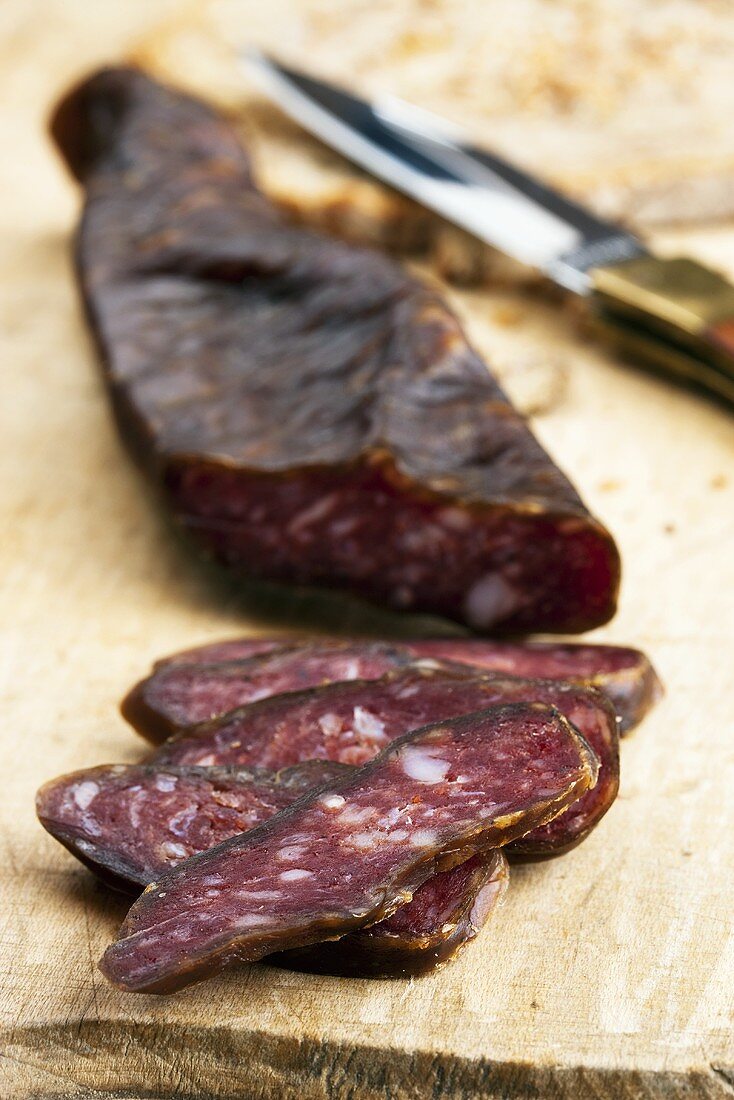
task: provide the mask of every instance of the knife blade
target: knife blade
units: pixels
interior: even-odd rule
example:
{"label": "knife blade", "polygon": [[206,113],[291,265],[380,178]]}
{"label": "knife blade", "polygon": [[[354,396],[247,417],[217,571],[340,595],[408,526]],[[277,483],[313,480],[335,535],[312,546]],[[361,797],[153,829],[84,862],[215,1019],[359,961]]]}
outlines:
{"label": "knife blade", "polygon": [[362,168],[493,247],[538,270],[562,288],[586,299],[591,329],[609,340],[621,351],[658,373],[670,376],[734,404],[734,287],[719,273],[687,257],[657,258],[630,230],[602,218],[498,156],[466,141],[459,131],[441,119],[392,95],[369,102],[342,88],[282,64],[253,49],[243,57],[262,91],[307,131]]}

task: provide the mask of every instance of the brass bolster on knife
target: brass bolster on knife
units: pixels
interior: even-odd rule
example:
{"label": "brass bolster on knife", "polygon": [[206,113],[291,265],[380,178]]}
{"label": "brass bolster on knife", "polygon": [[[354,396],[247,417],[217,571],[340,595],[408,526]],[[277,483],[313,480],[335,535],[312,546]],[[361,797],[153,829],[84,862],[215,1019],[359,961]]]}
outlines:
{"label": "brass bolster on knife", "polygon": [[592,280],[592,328],[599,330],[621,350],[644,360],[659,373],[670,374],[681,380],[712,392],[734,404],[734,287],[724,276],[688,258],[665,259],[643,256],[612,265],[595,268],[589,273]]}

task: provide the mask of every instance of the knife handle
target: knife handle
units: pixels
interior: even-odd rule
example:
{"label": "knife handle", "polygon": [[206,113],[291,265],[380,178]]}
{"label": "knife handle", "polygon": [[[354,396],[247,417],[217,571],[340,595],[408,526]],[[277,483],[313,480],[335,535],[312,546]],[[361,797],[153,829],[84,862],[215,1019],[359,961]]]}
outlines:
{"label": "knife handle", "polygon": [[691,259],[682,257],[666,259],[646,255],[612,265],[600,266],[589,272],[593,289],[591,300],[591,326],[624,353],[642,360],[656,372],[706,391],[734,406],[734,286],[721,274]]}

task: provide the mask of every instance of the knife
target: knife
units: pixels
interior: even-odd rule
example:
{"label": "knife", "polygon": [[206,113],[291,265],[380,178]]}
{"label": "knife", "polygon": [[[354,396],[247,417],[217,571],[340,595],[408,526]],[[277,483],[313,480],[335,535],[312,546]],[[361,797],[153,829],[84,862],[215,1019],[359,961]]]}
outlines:
{"label": "knife", "polygon": [[621,351],[655,371],[734,404],[734,286],[724,276],[689,257],[664,258],[653,255],[637,237],[622,226],[607,221],[490,152],[467,143],[459,132],[432,114],[390,95],[368,103],[343,89],[282,64],[260,52],[251,49],[243,56],[262,91],[296,122],[352,162],[497,249],[538,270],[562,288],[586,300],[591,328]]}

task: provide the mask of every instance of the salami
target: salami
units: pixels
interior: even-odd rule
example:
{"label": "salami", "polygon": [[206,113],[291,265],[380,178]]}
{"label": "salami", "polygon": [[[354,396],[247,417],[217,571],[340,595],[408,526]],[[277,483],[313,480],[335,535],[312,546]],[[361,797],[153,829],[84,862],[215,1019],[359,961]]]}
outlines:
{"label": "salami", "polygon": [[248,157],[228,123],[202,103],[160,86],[132,68],[100,71],[66,97],[56,111],[51,129],[70,167],[86,189],[86,203],[77,245],[79,279],[122,431],[165,496],[178,522],[210,556],[239,575],[339,589],[399,610],[439,613],[482,630],[579,632],[607,621],[615,611],[620,567],[616,545],[534,437],[471,346],[442,297],[386,257],[289,225],[253,183]]}
{"label": "salami", "polygon": [[[431,639],[401,639],[397,644],[416,656],[433,657],[514,676],[560,680],[592,684],[607,694],[617,711],[620,733],[624,733],[637,725],[662,694],[662,685],[650,661],[644,653],[634,648],[610,645],[538,642],[507,642],[473,637],[447,637]],[[156,662],[155,669],[183,663],[201,664],[237,660],[286,644],[283,639],[230,639],[197,647],[175,654]]]}
{"label": "salami", "polygon": [[411,641],[408,648],[416,655],[444,659],[515,676],[552,679],[591,684],[604,692],[610,699],[617,713],[621,734],[636,726],[662,695],[662,685],[648,657],[638,649],[612,645],[535,642],[513,643],[474,638],[443,638]]}
{"label": "salami", "polygon": [[148,886],[128,914],[116,942],[109,947],[99,965],[113,984],[130,991],[163,993],[176,990],[238,961],[254,961],[272,953],[342,936],[388,917],[432,875],[478,853],[504,845],[558,815],[595,783],[598,764],[586,742],[557,710],[537,703],[494,708],[424,728],[400,738],[354,773],[306,795],[267,822],[185,862]]}
{"label": "salami", "polygon": [[114,765],[85,769],[48,782],[38,792],[36,802],[37,816],[48,832],[109,885],[136,893],[172,866],[264,821],[291,804],[304,793],[351,770],[336,763],[311,761],[273,773],[260,769]]}
{"label": "salami", "polygon": [[[192,856],[263,822],[307,792],[353,770],[346,765],[313,760],[275,773],[233,768],[181,768],[149,765],[105,766],[87,769],[48,782],[37,794],[37,816],[48,832],[104,881],[117,889],[137,893],[161,874]],[[504,892],[507,878],[506,859],[492,851],[426,880],[406,906],[365,932],[343,938],[340,950],[319,958],[324,945],[315,945],[298,958],[282,957],[280,964],[326,972],[392,976],[424,973],[450,958],[479,931]]]}
{"label": "salami", "polygon": [[174,737],[155,752],[155,762],[170,765],[233,765],[279,769],[307,759],[327,759],[359,766],[396,738],[424,725],[494,705],[518,702],[540,702],[556,706],[585,737],[601,762],[597,784],[562,815],[516,842],[510,850],[516,858],[542,858],[563,853],[580,842],[601,819],[616,797],[619,781],[619,750],[614,711],[606,697],[594,689],[558,682],[501,677],[453,666],[427,668],[419,664],[388,674],[379,681],[338,683],[313,690],[267,699]]}
{"label": "salami", "polygon": [[495,850],[472,857],[461,864],[431,877],[415,893],[412,900],[383,921],[339,939],[271,956],[268,961],[278,965],[312,972],[357,977],[415,977],[433,970],[447,962],[476,937],[504,897],[509,879],[509,865],[500,850]]}
{"label": "salami", "polygon": [[335,642],[303,647],[282,648],[245,659],[201,665],[189,663],[164,664],[130,691],[121,704],[122,715],[143,735],[154,742],[163,741],[177,730],[226,713],[242,705],[272,696],[335,681],[376,678],[393,668],[409,664],[411,657],[407,651],[378,643],[344,643]]}

